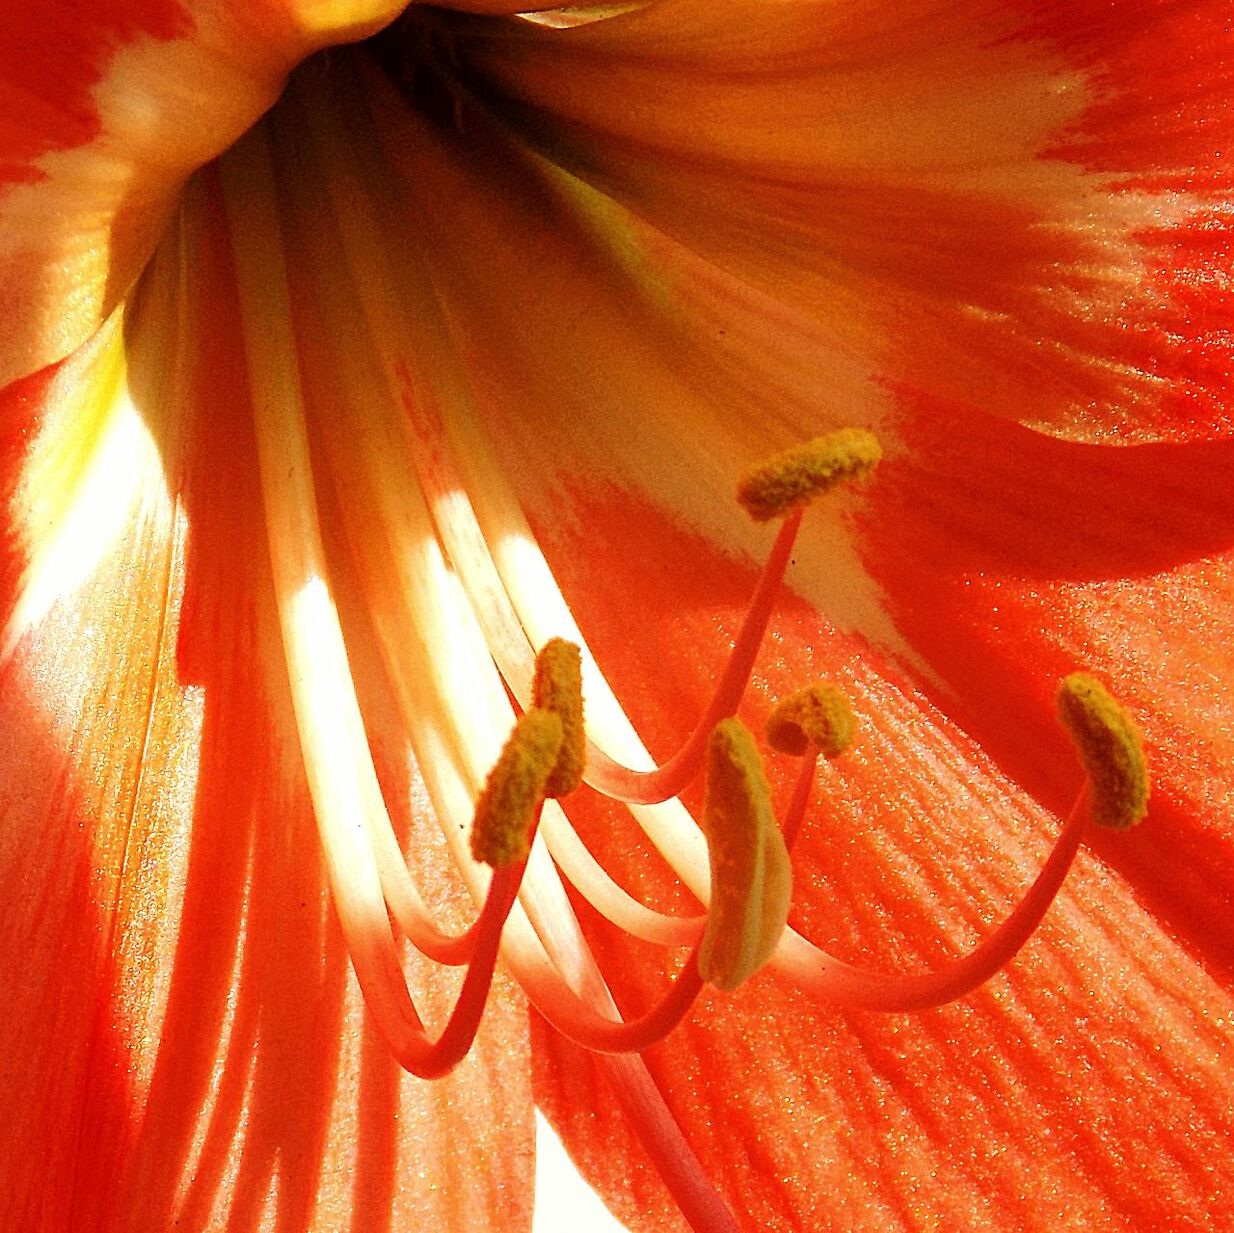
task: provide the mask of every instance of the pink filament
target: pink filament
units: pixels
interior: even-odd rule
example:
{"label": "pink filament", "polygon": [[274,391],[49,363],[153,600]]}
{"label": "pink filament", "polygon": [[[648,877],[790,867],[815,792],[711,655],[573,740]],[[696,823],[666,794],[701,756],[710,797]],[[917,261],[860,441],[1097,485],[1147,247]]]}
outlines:
{"label": "pink filament", "polygon": [[739,632],[710,704],[680,749],[655,770],[637,771],[620,765],[590,743],[588,749],[586,782],[612,799],[631,804],[656,804],[678,795],[698,772],[711,731],[720,720],[734,715],[747,686],[754,661],[768,625],[777,594],[791,556],[803,511],[797,508],[783,521],[752,595]]}
{"label": "pink filament", "polygon": [[885,974],[848,964],[806,942],[806,957],[795,956],[785,964],[803,987],[843,1006],[886,1012],[903,1012],[938,1007],[966,995],[988,981],[1012,959],[1039,926],[1074,861],[1087,821],[1087,787],[1079,792],[1046,863],[1022,899],[994,933],[965,956],[936,971],[909,975]]}
{"label": "pink filament", "polygon": [[782,832],[786,846],[791,850],[798,836],[810,798],[818,760],[817,751],[811,751],[804,757],[788,808],[782,821]]}
{"label": "pink filament", "polygon": [[468,934],[473,940],[472,951],[460,993],[446,1025],[435,1041],[429,1039],[413,1007],[415,1028],[397,1051],[403,1067],[420,1078],[430,1079],[444,1076],[463,1059],[472,1046],[481,1021],[491,986],[503,928],[515,901],[526,862],[495,871],[479,916]]}
{"label": "pink filament", "polygon": [[540,829],[550,854],[559,870],[603,917],[632,936],[663,946],[692,946],[698,941],[706,922],[705,914],[674,916],[647,907],[621,887],[593,855],[563,814],[547,814]]}
{"label": "pink filament", "polygon": [[571,1041],[594,1052],[612,1054],[640,1052],[666,1037],[684,1018],[701,992],[703,982],[698,970],[696,947],[662,999],[647,1012],[635,1019],[627,1020],[609,1018],[595,1012],[557,976],[540,976],[528,985],[527,992],[539,1012],[554,1029]]}

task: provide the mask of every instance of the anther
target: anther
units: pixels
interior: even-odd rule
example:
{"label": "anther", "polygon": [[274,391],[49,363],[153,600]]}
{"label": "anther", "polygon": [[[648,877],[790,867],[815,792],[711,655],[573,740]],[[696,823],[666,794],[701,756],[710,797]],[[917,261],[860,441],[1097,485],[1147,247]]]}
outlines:
{"label": "anther", "polygon": [[746,728],[736,719],[726,719],[717,724],[709,739],[706,786],[702,825],[708,844],[711,875],[711,902],[697,962],[703,979],[722,989],[732,991],[766,963],[775,949],[786,923],[791,889],[791,862],[773,812],[766,778],[753,739]]}
{"label": "anther", "polygon": [[1150,784],[1140,733],[1124,709],[1095,677],[1078,671],[1061,680],[1057,694],[1058,714],[1076,746],[1080,760],[1090,780],[1090,815],[1097,824],[1114,829],[1128,829],[1146,816]]}
{"label": "anther", "polygon": [[586,743],[583,715],[581,672],[581,654],[578,646],[561,638],[553,638],[544,645],[537,656],[533,686],[533,706],[556,714],[562,724],[562,740],[556,763],[544,788],[544,796],[555,798],[569,794],[579,786],[585,769]]}
{"label": "anther", "polygon": [[542,709],[531,709],[518,720],[488,778],[476,804],[471,835],[471,848],[474,858],[497,869],[525,860],[530,850],[531,836],[537,808],[544,796],[546,785],[556,765],[562,742],[562,722],[554,712]]}
{"label": "anther", "polygon": [[785,451],[750,470],[739,481],[737,497],[749,515],[757,521],[766,521],[780,516],[845,482],[862,478],[876,466],[883,454],[878,439],[867,430],[853,427],[842,429]]}
{"label": "anther", "polygon": [[769,745],[778,751],[799,758],[813,749],[830,759],[844,752],[852,744],[855,722],[853,712],[847,696],[837,687],[827,682],[818,682],[793,693],[776,706],[767,723],[766,738]]}

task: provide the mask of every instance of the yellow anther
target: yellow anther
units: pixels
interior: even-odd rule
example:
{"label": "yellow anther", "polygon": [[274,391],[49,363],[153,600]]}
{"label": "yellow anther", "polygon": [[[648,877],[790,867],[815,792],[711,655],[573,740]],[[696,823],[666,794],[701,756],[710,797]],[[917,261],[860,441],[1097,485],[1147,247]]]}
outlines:
{"label": "yellow anther", "polygon": [[585,750],[586,746],[583,713],[580,650],[576,645],[561,638],[554,638],[545,644],[537,656],[533,688],[533,705],[552,712],[561,720],[563,737],[556,764],[545,786],[545,796],[561,797],[575,790],[581,782],[585,766]]}
{"label": "yellow anther", "polygon": [[871,433],[861,428],[845,428],[785,451],[752,469],[743,476],[738,485],[738,500],[755,521],[764,521],[781,516],[844,482],[861,478],[870,472],[881,459],[882,453],[878,439]]}
{"label": "yellow anther", "polygon": [[1090,780],[1090,813],[1096,823],[1114,829],[1126,829],[1136,824],[1146,815],[1150,784],[1140,733],[1126,712],[1097,679],[1087,673],[1076,672],[1061,680],[1057,695],[1058,714],[1077,748],[1080,760]]}
{"label": "yellow anther", "polygon": [[704,979],[723,990],[733,990],[768,961],[786,924],[791,890],[791,868],[789,855],[771,806],[769,788],[752,736],[738,720],[726,718],[714,728],[709,743],[703,827],[708,842],[711,877],[711,901],[697,965]]}
{"label": "yellow anther", "polygon": [[827,758],[835,758],[849,747],[853,739],[855,720],[848,698],[837,686],[824,682],[818,682],[794,693],[781,701],[772,712],[766,728],[766,741],[777,751],[799,757],[805,755],[812,746]]}
{"label": "yellow anther", "polygon": [[532,709],[518,720],[488,778],[476,804],[471,835],[471,848],[474,858],[495,868],[513,864],[526,858],[530,850],[532,828],[538,806],[545,793],[545,786],[555,766],[562,743],[562,723],[557,715],[548,710]]}

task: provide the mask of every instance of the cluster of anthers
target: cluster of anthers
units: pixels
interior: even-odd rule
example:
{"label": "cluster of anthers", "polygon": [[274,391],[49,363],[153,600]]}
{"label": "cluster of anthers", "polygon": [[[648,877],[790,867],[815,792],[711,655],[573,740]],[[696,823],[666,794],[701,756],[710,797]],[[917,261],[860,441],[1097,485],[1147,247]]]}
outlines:
{"label": "cluster of anthers", "polygon": [[363,984],[391,1045],[404,1066],[419,1076],[442,1075],[466,1055],[480,1022],[507,920],[518,900],[545,806],[587,786],[635,808],[675,798],[701,771],[706,777],[701,827],[711,871],[705,911],[686,917],[659,913],[628,895],[590,854],[558,806],[544,837],[547,856],[603,917],[641,939],[690,950],[659,1003],[630,1020],[578,993],[550,963],[516,964],[520,981],[547,1022],[577,1044],[605,1054],[644,1050],[667,1035],[689,1011],[705,984],[730,992],[773,958],[796,983],[845,1006],[897,1012],[940,1005],[975,989],[1005,965],[1035,930],[1067,874],[1087,821],[1123,829],[1145,816],[1148,782],[1140,739],[1132,722],[1095,677],[1077,672],[1060,682],[1058,715],[1076,744],[1087,777],[1047,861],[1026,894],[997,929],[970,953],[937,971],[908,975],[883,974],[843,963],[786,927],[791,895],[791,851],[810,800],[819,757],[836,758],[852,743],[855,719],[846,696],[832,684],[814,683],[780,702],[770,718],[765,737],[773,750],[803,759],[783,820],[778,821],[754,737],[735,717],[807,504],[820,494],[871,472],[881,457],[877,440],[865,430],[845,429],[787,452],[744,477],[738,498],[753,519],[783,521],[708,711],[677,753],[655,769],[635,770],[611,760],[588,740],[584,714],[580,649],[569,640],[551,639],[536,656],[531,705],[522,711],[476,803],[470,835],[471,853],[494,870],[475,924],[460,936],[443,935],[420,924],[407,934],[430,959],[468,966],[453,1014],[436,1040],[429,1037],[396,969]]}

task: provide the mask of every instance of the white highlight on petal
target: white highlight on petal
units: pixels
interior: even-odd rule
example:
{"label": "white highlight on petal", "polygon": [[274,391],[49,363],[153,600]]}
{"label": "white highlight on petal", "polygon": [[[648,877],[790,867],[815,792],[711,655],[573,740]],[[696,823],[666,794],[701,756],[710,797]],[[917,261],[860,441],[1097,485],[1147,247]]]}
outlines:
{"label": "white highlight on petal", "polygon": [[525,11],[514,15],[519,18],[530,23],[556,29],[571,29],[639,11],[650,6],[651,0],[629,0],[625,3],[599,4],[583,6],[556,8],[539,11]]}
{"label": "white highlight on petal", "polygon": [[282,82],[276,65],[244,63],[226,43],[224,24],[199,6],[192,37],[161,40],[143,37],[117,50],[92,93],[100,136],[85,144],[44,154],[36,163],[39,181],[0,188],[0,288],[9,307],[0,322],[0,385],[65,355],[93,332],[100,317],[125,295],[165,232],[187,175],[226,147],[274,101]]}
{"label": "white highlight on petal", "polygon": [[535,1110],[536,1146],[535,1202],[531,1233],[578,1233],[581,1229],[591,1233],[625,1233],[625,1227],[615,1219],[582,1177],[567,1154],[559,1136],[540,1110]]}
{"label": "white highlight on petal", "polygon": [[48,396],[49,413],[33,446],[16,499],[14,519],[30,561],[21,592],[5,630],[0,657],[9,656],[21,638],[46,615],[55,603],[76,593],[116,546],[147,515],[168,515],[169,501],[161,457],[146,420],[134,404],[127,382],[123,311],[118,311],[94,340],[63,365]]}

